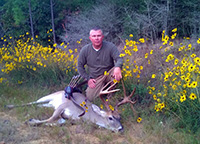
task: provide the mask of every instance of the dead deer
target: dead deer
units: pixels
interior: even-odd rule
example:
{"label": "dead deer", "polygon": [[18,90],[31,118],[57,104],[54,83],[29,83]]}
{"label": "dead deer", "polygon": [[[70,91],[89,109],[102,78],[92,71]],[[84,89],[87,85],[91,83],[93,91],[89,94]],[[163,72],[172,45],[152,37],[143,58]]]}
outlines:
{"label": "dead deer", "polygon": [[[53,114],[49,119],[43,120],[31,119],[27,121],[27,124],[32,125],[38,125],[46,123],[50,123],[54,122],[59,119],[60,119],[64,120],[69,118],[75,120],[77,120],[81,118],[85,121],[88,121],[97,124],[98,126],[106,128],[116,132],[123,130],[122,124],[120,122],[120,118],[118,112],[117,107],[125,103],[129,102],[133,104],[136,102],[132,102],[129,98],[134,94],[134,90],[132,93],[129,97],[127,97],[125,92],[124,83],[123,85],[124,93],[125,95],[124,100],[117,104],[115,108],[115,111],[111,111],[108,106],[106,102],[103,99],[102,95],[107,94],[113,93],[117,91],[119,91],[119,89],[110,90],[116,85],[116,83],[110,84],[114,81],[112,81],[105,85],[100,92],[100,97],[103,102],[108,110],[108,111],[101,110],[97,105],[93,104],[87,100],[87,99],[82,93],[76,92],[73,93],[73,100],[65,97],[65,91],[59,91],[43,97],[37,100],[38,101],[31,102],[20,106],[27,106],[35,104],[42,104],[42,106],[47,107],[53,107],[55,110]],[[15,105],[7,105],[8,109],[9,108],[17,107]],[[109,87],[107,86],[111,84]]]}

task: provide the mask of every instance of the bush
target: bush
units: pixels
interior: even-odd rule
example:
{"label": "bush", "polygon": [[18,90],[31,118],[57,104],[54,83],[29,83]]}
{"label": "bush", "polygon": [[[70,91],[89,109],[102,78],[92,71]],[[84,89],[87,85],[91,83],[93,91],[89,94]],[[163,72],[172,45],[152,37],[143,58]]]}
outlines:
{"label": "bush", "polygon": [[67,82],[71,79],[72,75],[76,74],[76,64],[78,56],[77,55],[77,50],[73,50],[69,49],[65,51],[55,48],[56,44],[52,47],[44,47],[38,43],[35,42],[32,46],[29,38],[22,38],[17,41],[14,47],[10,43],[0,49],[0,53],[1,55],[0,59],[1,65],[1,72],[3,72],[5,77],[0,79],[2,79],[2,81],[7,79],[9,82],[21,84],[34,83],[45,85],[53,85],[58,84],[62,82]]}

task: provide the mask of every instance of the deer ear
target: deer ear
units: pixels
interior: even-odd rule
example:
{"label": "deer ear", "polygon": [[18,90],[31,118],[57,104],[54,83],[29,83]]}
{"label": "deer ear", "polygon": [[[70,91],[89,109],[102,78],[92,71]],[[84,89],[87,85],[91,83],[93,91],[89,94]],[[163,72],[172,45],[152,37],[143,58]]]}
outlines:
{"label": "deer ear", "polygon": [[97,105],[93,104],[92,105],[92,110],[98,114],[104,117],[105,117],[106,113],[107,112],[102,111]]}

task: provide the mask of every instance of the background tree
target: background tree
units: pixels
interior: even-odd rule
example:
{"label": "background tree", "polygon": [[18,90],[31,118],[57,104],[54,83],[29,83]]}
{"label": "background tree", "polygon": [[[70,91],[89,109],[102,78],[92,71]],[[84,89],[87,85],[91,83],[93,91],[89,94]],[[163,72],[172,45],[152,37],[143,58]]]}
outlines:
{"label": "background tree", "polygon": [[71,15],[69,15],[65,18],[68,20],[65,24],[66,28],[66,34],[62,37],[63,39],[66,43],[68,42],[73,43],[74,46],[78,40],[82,39],[82,43],[87,43],[89,40],[89,30],[94,27],[98,26],[102,27],[103,30],[107,40],[117,41],[117,35],[120,33],[122,22],[117,14],[120,10],[113,4],[111,4],[99,3],[98,5],[87,11],[82,12],[78,12]]}
{"label": "background tree", "polygon": [[29,12],[30,18],[31,32],[33,40],[34,43],[35,39],[34,41],[35,37],[34,34],[33,21],[32,15],[31,4],[31,0],[29,0],[29,4],[28,2],[29,8]]}
{"label": "background tree", "polygon": [[[110,1],[102,0],[79,0],[67,1],[59,0],[55,1],[51,0],[31,0],[27,1],[19,0],[0,0],[0,28],[1,36],[5,35],[9,36],[16,37],[27,32],[32,33],[32,38],[35,35],[39,35],[38,42],[44,45],[52,44],[55,42],[60,43],[63,41],[76,43],[77,40],[83,39],[84,42],[88,41],[88,29],[94,25],[98,25],[102,27],[107,35],[106,39],[111,40],[119,45],[120,39],[124,39],[131,33],[133,34],[135,39],[142,37],[150,39],[152,43],[161,36],[162,30],[165,30],[167,34],[172,29],[176,27],[178,28],[179,37],[188,36],[199,37],[200,25],[200,9],[199,0],[146,0],[135,0],[133,3],[132,0],[108,0]],[[54,24],[54,28],[53,33],[48,30],[52,29],[52,21]],[[52,11],[53,9],[53,18],[52,20]]]}
{"label": "background tree", "polygon": [[53,9],[54,5],[52,0],[50,0],[51,14],[52,30],[53,32],[53,42],[56,43],[56,37],[55,33],[54,20],[54,10]]}

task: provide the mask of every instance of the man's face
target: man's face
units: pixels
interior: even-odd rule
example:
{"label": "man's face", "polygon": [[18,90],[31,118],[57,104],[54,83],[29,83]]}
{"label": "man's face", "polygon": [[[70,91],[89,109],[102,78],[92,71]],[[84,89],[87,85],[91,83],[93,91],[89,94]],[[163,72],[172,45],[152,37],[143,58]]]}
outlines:
{"label": "man's face", "polygon": [[91,30],[90,33],[89,39],[90,39],[95,49],[96,48],[100,48],[101,47],[104,36],[105,35],[103,35],[101,30]]}

